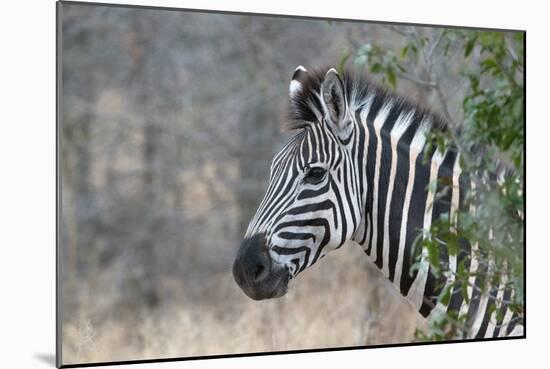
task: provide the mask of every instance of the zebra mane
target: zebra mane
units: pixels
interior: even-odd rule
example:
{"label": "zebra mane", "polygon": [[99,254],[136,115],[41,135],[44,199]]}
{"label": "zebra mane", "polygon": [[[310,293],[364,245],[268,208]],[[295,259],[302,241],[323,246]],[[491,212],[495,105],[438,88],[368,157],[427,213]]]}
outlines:
{"label": "zebra mane", "polygon": [[[414,121],[418,123],[427,120],[431,121],[431,126],[442,131],[446,131],[449,125],[440,115],[417,103],[412,102],[406,98],[395,93],[381,86],[365,74],[350,70],[346,70],[341,76],[344,83],[345,90],[350,108],[354,111],[363,107],[370,100],[383,104],[386,101],[391,100],[395,102],[394,106],[401,112],[415,114]],[[300,129],[319,121],[322,116],[322,104],[320,100],[320,89],[326,73],[329,68],[325,67],[306,71],[300,79],[301,88],[291,95],[286,126],[290,130]]]}

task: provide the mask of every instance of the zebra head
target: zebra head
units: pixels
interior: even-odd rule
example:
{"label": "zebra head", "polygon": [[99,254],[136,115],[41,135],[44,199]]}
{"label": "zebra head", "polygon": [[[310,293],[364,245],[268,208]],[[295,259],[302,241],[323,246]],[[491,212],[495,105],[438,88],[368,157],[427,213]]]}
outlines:
{"label": "zebra head", "polygon": [[237,283],[250,298],[257,300],[282,296],[287,292],[288,281],[323,257],[330,251],[338,248],[351,238],[357,229],[361,212],[361,198],[357,160],[360,155],[355,148],[357,120],[349,106],[349,89],[334,68],[325,73],[309,72],[304,67],[297,67],[290,84],[290,115],[291,125],[297,132],[273,159],[267,191],[255,215],[250,223],[233,265],[233,274]]}

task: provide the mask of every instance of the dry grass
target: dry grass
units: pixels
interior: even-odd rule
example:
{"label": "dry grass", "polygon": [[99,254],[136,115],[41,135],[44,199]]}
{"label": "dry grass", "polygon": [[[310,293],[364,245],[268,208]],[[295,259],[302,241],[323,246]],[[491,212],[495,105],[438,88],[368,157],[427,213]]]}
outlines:
{"label": "dry grass", "polygon": [[[99,291],[102,282],[80,297],[80,301],[63,325],[63,363],[74,363],[241,353],[382,344],[386,343],[409,342],[413,339],[415,328],[424,324],[423,320],[367,259],[357,245],[346,245],[292,281],[287,295],[280,299],[256,302],[249,299],[239,290],[228,271],[213,273],[201,291],[195,291],[184,281],[167,281],[163,301],[157,309],[149,310],[136,305],[124,305],[113,303],[108,314],[98,314],[100,304],[103,311],[109,306],[105,291]],[[101,295],[103,300],[97,301],[95,294]]]}

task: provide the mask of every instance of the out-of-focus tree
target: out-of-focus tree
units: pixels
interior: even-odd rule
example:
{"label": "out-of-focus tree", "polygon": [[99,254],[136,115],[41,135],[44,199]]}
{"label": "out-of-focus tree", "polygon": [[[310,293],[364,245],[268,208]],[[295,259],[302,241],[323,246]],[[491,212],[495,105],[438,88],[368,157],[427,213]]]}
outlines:
{"label": "out-of-focus tree", "polygon": [[[105,282],[99,278],[107,269],[116,272],[108,279],[111,296],[121,307],[144,306],[144,311],[170,300],[169,280],[192,280],[203,274],[206,283],[213,283],[212,269],[227,273],[234,253],[259,202],[269,175],[269,160],[288,134],[282,130],[287,102],[288,82],[296,65],[317,66],[337,57],[341,51],[339,40],[346,38],[349,25],[298,20],[65,4],[63,8],[62,153],[63,178],[62,251],[66,266],[62,275],[74,301],[90,299]],[[199,283],[190,283],[189,290],[201,293]]]}

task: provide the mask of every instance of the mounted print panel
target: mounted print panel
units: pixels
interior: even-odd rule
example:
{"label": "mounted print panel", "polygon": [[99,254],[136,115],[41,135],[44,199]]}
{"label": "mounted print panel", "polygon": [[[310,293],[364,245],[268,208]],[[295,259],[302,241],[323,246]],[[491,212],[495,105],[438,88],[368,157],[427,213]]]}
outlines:
{"label": "mounted print panel", "polygon": [[525,32],[328,19],[69,2],[58,2],[58,349],[57,366],[360,348],[413,344],[525,337],[524,256],[524,118]]}

